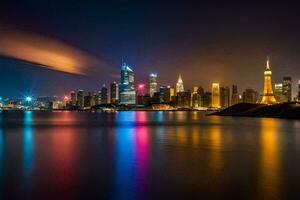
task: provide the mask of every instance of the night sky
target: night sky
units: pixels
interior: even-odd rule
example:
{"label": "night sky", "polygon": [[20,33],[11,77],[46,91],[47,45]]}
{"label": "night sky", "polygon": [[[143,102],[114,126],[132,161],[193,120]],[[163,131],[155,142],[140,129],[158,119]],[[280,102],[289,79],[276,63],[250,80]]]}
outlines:
{"label": "night sky", "polygon": [[86,71],[86,75],[78,75],[47,69],[12,58],[0,56],[0,95],[4,97],[16,97],[28,92],[36,96],[53,95],[60,96],[72,90],[83,89],[87,92],[100,89],[103,83],[108,84],[114,80],[118,81],[119,69],[123,58],[132,67],[135,72],[136,83],[145,83],[149,72],[158,72],[160,84],[175,84],[180,72],[186,89],[196,85],[202,85],[209,91],[212,81],[218,81],[223,86],[230,86],[237,83],[240,92],[249,86],[261,92],[263,85],[263,74],[267,54],[271,59],[271,66],[273,73],[273,83],[280,81],[284,75],[291,75],[294,82],[293,88],[295,93],[300,73],[300,7],[289,3],[277,4],[265,1],[246,3],[202,3],[198,1],[105,1],[72,1],[55,0],[47,1],[37,0],[17,1],[11,0],[7,2],[1,0],[0,7],[0,27],[37,34],[57,40],[69,45],[101,61],[102,64],[90,66]]}

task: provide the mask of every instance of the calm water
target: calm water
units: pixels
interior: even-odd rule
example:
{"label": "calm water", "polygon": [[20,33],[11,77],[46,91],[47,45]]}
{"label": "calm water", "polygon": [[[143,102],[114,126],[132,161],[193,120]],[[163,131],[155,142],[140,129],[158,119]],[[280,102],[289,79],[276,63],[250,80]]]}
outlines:
{"label": "calm water", "polygon": [[293,121],[273,119],[218,117],[206,117],[202,112],[126,112],[110,113],[44,112],[0,112],[0,199],[73,199],[77,198],[92,199],[206,199],[210,198],[269,199],[300,199],[300,121]]}

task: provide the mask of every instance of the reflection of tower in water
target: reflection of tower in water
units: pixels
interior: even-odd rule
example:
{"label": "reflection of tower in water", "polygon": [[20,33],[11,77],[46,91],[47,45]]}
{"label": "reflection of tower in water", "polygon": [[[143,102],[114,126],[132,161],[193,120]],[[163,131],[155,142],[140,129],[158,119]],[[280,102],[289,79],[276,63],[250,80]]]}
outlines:
{"label": "reflection of tower in water", "polygon": [[280,181],[281,183],[280,176],[281,178],[280,169],[280,162],[279,151],[278,146],[281,144],[278,144],[279,135],[278,126],[278,121],[274,119],[261,119],[261,128],[262,126],[261,133],[261,152],[258,171],[258,195],[259,199],[280,199],[281,190]]}

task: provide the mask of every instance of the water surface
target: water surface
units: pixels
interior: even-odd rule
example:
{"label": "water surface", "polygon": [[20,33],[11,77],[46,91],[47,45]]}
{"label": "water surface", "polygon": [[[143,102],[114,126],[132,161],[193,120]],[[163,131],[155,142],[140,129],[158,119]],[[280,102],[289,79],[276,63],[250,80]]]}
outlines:
{"label": "water surface", "polygon": [[217,198],[228,199],[299,199],[300,170],[300,121],[262,118],[237,118],[213,116],[207,117],[201,112],[129,112],[107,113],[26,111],[22,112],[4,111],[0,113],[0,199],[73,199],[77,198],[88,199],[209,199]]}

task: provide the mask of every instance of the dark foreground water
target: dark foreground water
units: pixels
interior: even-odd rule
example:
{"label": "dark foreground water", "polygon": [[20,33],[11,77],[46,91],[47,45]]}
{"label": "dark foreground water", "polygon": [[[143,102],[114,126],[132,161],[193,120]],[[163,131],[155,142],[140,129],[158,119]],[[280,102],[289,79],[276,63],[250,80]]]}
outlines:
{"label": "dark foreground water", "polygon": [[243,118],[220,117],[216,116],[206,117],[202,112],[121,112],[109,114],[105,113],[49,112],[0,112],[0,199],[118,199],[211,199],[215,198],[230,199],[300,199],[300,122],[275,119]]}

